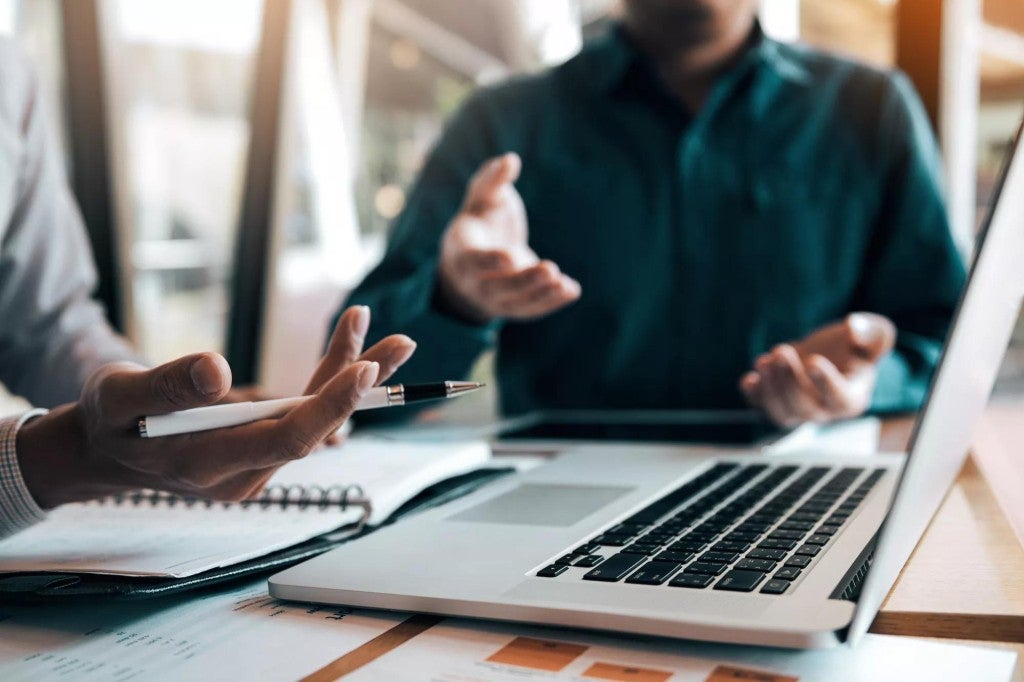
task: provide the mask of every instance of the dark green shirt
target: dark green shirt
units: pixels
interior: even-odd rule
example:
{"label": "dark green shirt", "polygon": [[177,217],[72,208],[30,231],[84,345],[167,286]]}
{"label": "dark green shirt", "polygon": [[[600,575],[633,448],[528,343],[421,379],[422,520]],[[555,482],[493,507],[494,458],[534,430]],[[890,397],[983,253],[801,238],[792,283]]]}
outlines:
{"label": "dark green shirt", "polygon": [[[355,291],[348,303],[369,305],[373,311],[372,338],[402,331],[419,342],[418,352],[395,379],[410,382],[464,377],[479,354],[495,343],[502,410],[509,415],[544,408],[734,408],[745,404],[736,383],[760,353],[859,309],[889,316],[899,328],[897,350],[882,362],[872,408],[878,412],[916,408],[922,401],[966,273],[950,237],[941,189],[940,160],[926,116],[907,79],[809,49],[756,36],[742,60],[717,82],[700,113],[691,116],[666,92],[650,63],[617,27],[559,68],[478,91],[451,121],[426,164],[394,229],[384,260]],[[583,297],[570,307],[536,321],[472,326],[444,314],[435,303],[436,271],[440,236],[460,206],[468,179],[486,159],[509,150],[521,155],[524,169],[516,185],[528,211],[530,247],[580,282]]]}

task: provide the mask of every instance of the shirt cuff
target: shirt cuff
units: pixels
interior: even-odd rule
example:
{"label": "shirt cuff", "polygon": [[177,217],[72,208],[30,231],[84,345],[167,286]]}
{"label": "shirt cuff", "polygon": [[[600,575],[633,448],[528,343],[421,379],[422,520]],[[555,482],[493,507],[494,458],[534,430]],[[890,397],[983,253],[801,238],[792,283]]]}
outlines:
{"label": "shirt cuff", "polygon": [[45,409],[34,409],[15,418],[0,420],[0,538],[6,537],[45,519],[46,514],[38,505],[26,486],[19,467],[16,450],[17,435],[21,427],[31,419],[47,413]]}

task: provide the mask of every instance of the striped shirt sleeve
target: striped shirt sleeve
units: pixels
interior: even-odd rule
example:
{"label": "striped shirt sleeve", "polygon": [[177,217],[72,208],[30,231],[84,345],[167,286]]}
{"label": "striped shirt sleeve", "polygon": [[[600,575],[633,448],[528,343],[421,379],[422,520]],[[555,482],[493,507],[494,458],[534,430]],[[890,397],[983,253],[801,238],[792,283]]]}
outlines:
{"label": "striped shirt sleeve", "polygon": [[16,452],[17,435],[21,426],[32,418],[46,413],[46,410],[35,409],[13,418],[0,420],[0,539],[11,535],[45,518],[45,512],[39,507],[26,486],[19,467]]}

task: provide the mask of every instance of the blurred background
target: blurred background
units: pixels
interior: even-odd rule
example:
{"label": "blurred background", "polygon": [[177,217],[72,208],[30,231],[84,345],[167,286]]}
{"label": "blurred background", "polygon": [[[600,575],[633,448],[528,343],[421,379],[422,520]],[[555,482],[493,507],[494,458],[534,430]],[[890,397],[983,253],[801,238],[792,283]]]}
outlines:
{"label": "blurred background", "polygon": [[[48,92],[53,121],[101,268],[103,299],[116,323],[153,362],[201,349],[226,352],[240,381],[257,381],[282,395],[299,391],[321,350],[329,317],[349,290],[381,256],[391,220],[402,210],[408,188],[446,119],[472,89],[519,72],[538,70],[572,56],[587,37],[604,31],[618,9],[614,0],[0,0],[0,33],[13,35],[35,60]],[[1024,3],[1020,0],[764,0],[761,19],[767,33],[783,40],[797,40],[909,72],[928,108],[947,159],[952,219],[966,254],[1024,106]],[[1011,371],[1024,377],[1023,362]]]}

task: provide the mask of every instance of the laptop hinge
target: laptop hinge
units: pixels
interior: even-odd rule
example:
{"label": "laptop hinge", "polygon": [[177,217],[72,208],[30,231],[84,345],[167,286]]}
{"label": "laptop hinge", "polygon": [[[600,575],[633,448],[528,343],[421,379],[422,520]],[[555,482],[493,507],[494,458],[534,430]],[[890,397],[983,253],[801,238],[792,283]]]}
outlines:
{"label": "laptop hinge", "polygon": [[829,598],[856,602],[860,596],[860,592],[872,561],[877,538],[877,532],[866,545],[848,570],[841,579]]}

